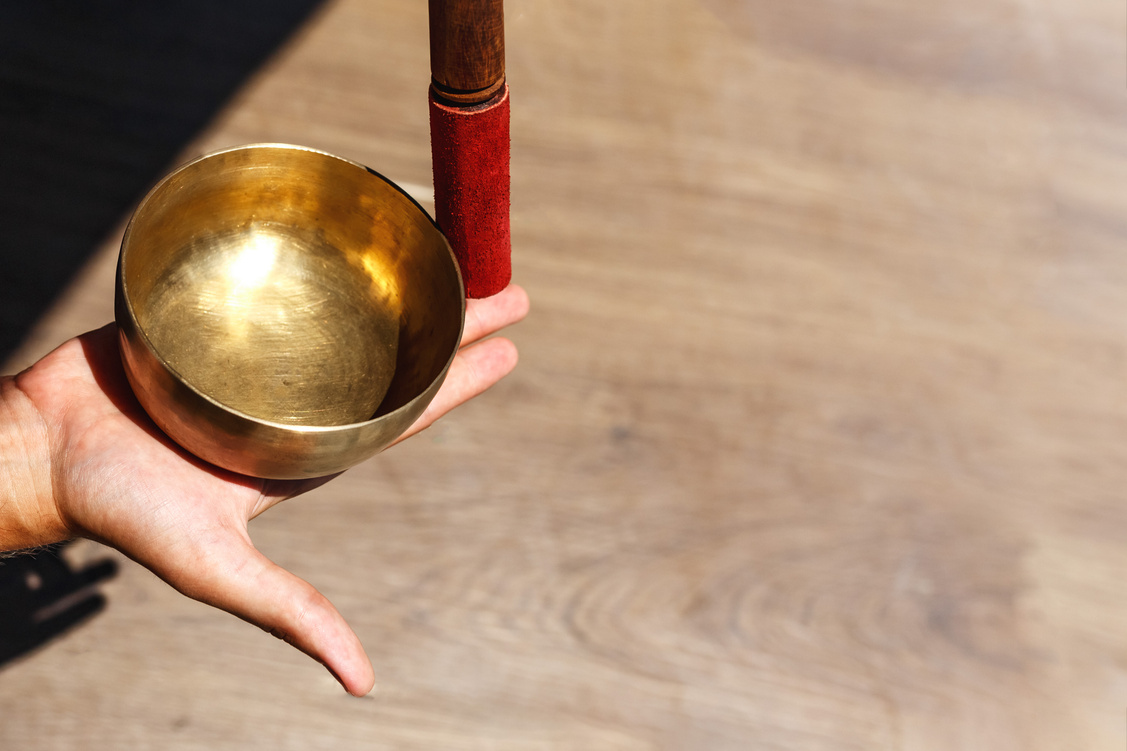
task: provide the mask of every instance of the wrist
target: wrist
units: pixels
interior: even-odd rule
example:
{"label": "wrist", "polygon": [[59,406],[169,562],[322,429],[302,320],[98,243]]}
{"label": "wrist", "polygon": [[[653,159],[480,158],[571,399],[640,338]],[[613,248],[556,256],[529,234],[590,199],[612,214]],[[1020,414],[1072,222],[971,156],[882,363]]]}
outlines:
{"label": "wrist", "polygon": [[39,411],[29,397],[17,386],[15,377],[1,377],[0,382],[0,551],[34,547],[64,540],[71,536],[59,513],[53,496],[50,445],[48,429]]}

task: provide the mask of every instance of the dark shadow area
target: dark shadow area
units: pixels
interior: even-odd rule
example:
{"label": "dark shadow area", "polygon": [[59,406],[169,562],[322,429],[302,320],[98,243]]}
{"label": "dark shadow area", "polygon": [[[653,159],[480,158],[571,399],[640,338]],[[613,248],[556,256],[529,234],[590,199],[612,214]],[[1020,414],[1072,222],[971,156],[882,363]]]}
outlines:
{"label": "dark shadow area", "polygon": [[62,546],[55,546],[32,553],[20,554],[0,561],[0,669],[7,663],[32,651],[102,610],[106,600],[95,588],[96,584],[117,574],[117,564],[111,560],[105,560],[78,570],[73,569],[61,555]]}
{"label": "dark shadow area", "polygon": [[0,4],[0,359],[7,357],[62,290],[88,256],[241,85],[311,14],[322,0],[87,0],[6,0]]}

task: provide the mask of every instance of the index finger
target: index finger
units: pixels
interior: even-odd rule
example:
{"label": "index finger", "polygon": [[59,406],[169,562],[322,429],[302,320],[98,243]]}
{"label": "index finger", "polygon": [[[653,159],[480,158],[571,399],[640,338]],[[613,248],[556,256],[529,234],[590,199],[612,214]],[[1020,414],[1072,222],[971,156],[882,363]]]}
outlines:
{"label": "index finger", "polygon": [[530,304],[527,293],[520,286],[510,285],[499,293],[488,298],[467,300],[465,324],[460,346],[464,346],[486,337],[502,329],[523,319],[528,312]]}

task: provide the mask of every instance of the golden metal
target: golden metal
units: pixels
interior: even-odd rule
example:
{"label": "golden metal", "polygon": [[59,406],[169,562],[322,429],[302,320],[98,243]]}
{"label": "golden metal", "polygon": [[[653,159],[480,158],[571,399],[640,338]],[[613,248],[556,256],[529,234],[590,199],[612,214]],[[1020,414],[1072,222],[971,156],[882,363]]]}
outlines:
{"label": "golden metal", "polygon": [[295,480],[340,472],[388,446],[421,414],[440,386],[459,345],[466,311],[462,280],[449,245],[427,213],[394,184],[360,165],[314,149],[263,143],[226,150],[197,159],[166,176],[140,203],[125,233],[119,257],[116,304],[123,364],[136,396],[156,424],[185,449],[217,466],[259,477]]}

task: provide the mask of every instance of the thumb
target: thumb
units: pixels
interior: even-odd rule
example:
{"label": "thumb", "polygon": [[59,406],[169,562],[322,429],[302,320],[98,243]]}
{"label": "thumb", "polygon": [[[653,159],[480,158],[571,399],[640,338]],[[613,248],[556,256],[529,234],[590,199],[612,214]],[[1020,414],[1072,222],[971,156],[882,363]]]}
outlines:
{"label": "thumb", "polygon": [[180,567],[173,571],[157,571],[168,583],[187,596],[231,613],[280,638],[323,664],[351,695],[364,696],[374,687],[374,671],[358,638],[329,600],[307,582],[272,562],[255,548],[246,534],[229,530],[193,557],[195,565]]}

